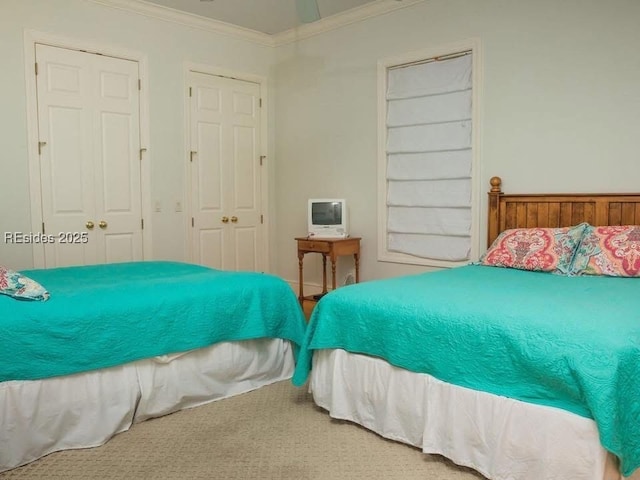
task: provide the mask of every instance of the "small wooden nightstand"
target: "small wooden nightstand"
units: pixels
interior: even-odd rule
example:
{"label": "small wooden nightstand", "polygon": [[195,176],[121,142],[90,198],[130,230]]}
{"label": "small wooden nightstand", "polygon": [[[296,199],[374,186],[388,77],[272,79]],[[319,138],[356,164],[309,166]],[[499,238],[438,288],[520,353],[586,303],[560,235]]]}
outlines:
{"label": "small wooden nightstand", "polygon": [[332,289],[336,289],[336,261],[339,256],[348,255],[353,255],[355,264],[355,283],[359,282],[360,237],[332,238],[296,237],[297,244],[299,265],[299,301],[304,308],[306,302],[317,302],[316,296],[304,296],[303,264],[304,255],[307,253],[321,253],[323,262],[323,287],[321,295],[327,294],[327,273],[326,269],[327,257],[328,255],[331,261],[332,283]]}

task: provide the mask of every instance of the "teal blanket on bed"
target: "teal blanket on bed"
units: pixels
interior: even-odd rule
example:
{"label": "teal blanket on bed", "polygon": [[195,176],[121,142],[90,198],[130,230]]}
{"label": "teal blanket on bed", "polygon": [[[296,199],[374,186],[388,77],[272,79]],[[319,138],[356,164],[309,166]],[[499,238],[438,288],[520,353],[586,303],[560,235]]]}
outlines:
{"label": "teal blanket on bed", "polygon": [[418,275],[362,283],[337,289],[323,298],[314,310],[300,354],[293,379],[294,384],[302,385],[308,377],[313,350],[334,348],[381,357],[393,365],[417,372],[427,373],[446,382],[528,402],[560,408],[596,420],[603,446],[621,459],[622,471],[626,476],[640,466],[640,278],[574,277],[474,265]]}
{"label": "teal blanket on bed", "polygon": [[300,306],[290,286],[278,277],[261,273],[219,271],[196,265],[168,262],[135,262],[92,266],[23,271],[25,275],[41,283],[52,294],[48,302],[27,302],[0,295],[0,381],[39,379],[113,366],[145,358],[209,346],[217,342],[269,338],[282,338],[300,345],[306,326]]}

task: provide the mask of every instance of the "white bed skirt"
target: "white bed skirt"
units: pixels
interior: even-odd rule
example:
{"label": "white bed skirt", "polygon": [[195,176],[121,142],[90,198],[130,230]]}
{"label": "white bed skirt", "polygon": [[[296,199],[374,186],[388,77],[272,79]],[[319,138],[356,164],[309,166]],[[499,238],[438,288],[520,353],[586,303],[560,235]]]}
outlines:
{"label": "white bed skirt", "polygon": [[[355,422],[385,437],[421,448],[424,453],[443,455],[457,464],[469,467],[494,480],[620,480],[615,459],[601,447],[595,422],[559,409],[536,405],[448,384],[428,375],[415,373],[394,367],[383,360],[340,350],[319,350],[314,356],[310,387],[315,402],[335,418]],[[636,472],[630,479],[640,480],[640,473]]]}
{"label": "white bed skirt", "polygon": [[221,343],[207,348],[147,359],[116,367],[79,374],[36,381],[12,381],[0,383],[0,472],[23,465],[55,451],[102,445],[114,435],[129,429],[133,423],[250,391],[265,385],[290,378],[294,367],[292,351],[289,342],[279,339],[262,339],[241,342]]}

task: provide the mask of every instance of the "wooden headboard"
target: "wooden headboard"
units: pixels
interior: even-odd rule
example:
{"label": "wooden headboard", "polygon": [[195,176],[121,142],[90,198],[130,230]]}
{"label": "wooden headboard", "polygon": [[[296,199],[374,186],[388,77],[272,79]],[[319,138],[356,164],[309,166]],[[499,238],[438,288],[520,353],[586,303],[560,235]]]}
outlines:
{"label": "wooden headboard", "polygon": [[488,220],[488,247],[503,230],[514,228],[547,227],[562,227],[576,225],[582,222],[587,222],[593,225],[640,225],[640,193],[634,194],[504,194],[501,190],[502,181],[500,177],[492,177],[490,181],[491,189],[489,193]]}

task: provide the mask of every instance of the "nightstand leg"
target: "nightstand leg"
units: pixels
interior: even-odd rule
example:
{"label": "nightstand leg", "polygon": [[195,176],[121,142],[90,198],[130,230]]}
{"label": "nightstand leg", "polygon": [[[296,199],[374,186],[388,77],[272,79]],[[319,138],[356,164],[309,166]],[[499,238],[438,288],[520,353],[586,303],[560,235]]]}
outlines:
{"label": "nightstand leg", "polygon": [[327,293],[327,281],[326,266],[327,262],[326,255],[322,253],[323,271],[323,288],[322,292],[323,294]]}
{"label": "nightstand leg", "polygon": [[355,271],[355,283],[359,283],[359,253],[355,253],[354,255]]}
{"label": "nightstand leg", "polygon": [[335,290],[336,288],[336,257],[332,255],[331,258],[332,281],[332,289]]}
{"label": "nightstand leg", "polygon": [[303,303],[304,296],[303,291],[303,263],[304,253],[298,252],[299,268],[299,301],[302,306]]}

